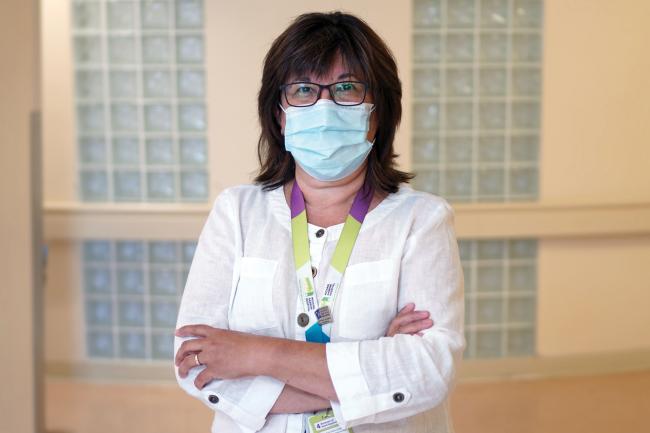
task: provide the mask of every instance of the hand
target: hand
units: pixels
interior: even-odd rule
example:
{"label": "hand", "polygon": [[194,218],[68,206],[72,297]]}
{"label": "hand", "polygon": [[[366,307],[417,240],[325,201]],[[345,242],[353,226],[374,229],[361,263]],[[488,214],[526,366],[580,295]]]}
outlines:
{"label": "hand", "polygon": [[399,334],[412,334],[423,335],[421,331],[430,327],[433,326],[433,320],[428,318],[430,314],[428,311],[414,311],[415,307],[415,303],[409,303],[400,310],[395,318],[391,322],[385,335],[390,337]]}
{"label": "hand", "polygon": [[200,363],[206,367],[195,379],[195,385],[199,390],[206,384],[215,379],[224,379],[237,378],[254,374],[254,359],[263,347],[262,337],[240,332],[214,328],[207,325],[198,324],[184,326],[176,330],[175,335],[180,337],[195,336],[201,337],[186,340],[181,345],[175,356],[175,363],[179,368],[178,372],[180,377],[186,377],[190,369],[199,366],[196,362],[194,354],[198,353]]}

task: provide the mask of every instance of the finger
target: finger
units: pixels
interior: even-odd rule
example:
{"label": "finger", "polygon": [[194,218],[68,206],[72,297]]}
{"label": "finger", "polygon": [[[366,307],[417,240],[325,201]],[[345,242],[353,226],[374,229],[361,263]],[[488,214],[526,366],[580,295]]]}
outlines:
{"label": "finger", "polygon": [[401,316],[395,318],[394,321],[400,327],[401,327],[415,321],[424,319],[429,317],[429,311],[412,311],[414,312],[407,313]]}
{"label": "finger", "polygon": [[177,336],[188,336],[192,335],[205,337],[209,335],[210,332],[213,328],[207,325],[201,324],[196,324],[194,325],[186,325],[176,329],[175,334]]}
{"label": "finger", "polygon": [[404,326],[400,327],[398,333],[403,334],[413,334],[424,330],[429,328],[434,325],[432,319],[424,319],[414,322],[410,323]]}
{"label": "finger", "polygon": [[185,340],[180,346],[176,354],[175,359],[175,364],[177,365],[190,353],[199,352],[204,349],[206,338],[195,338],[195,339]]}
{"label": "finger", "polygon": [[202,372],[198,374],[194,381],[195,386],[200,390],[201,389],[208,383],[215,379],[212,375],[208,370],[207,368],[202,371]]}
{"label": "finger", "polygon": [[414,310],[415,306],[415,304],[413,303],[408,303],[398,312],[397,316],[399,316],[403,314]]}
{"label": "finger", "polygon": [[188,373],[192,368],[199,367],[204,365],[205,360],[200,360],[201,364],[197,364],[193,353],[187,356],[180,362],[178,370],[178,375],[182,378],[186,377]]}

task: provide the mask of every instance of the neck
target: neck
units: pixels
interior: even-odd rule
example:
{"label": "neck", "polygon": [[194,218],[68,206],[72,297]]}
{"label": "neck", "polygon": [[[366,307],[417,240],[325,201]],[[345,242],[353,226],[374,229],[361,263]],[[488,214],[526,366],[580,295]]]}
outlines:
{"label": "neck", "polygon": [[334,209],[345,208],[346,214],[353,201],[358,191],[363,185],[365,179],[366,167],[364,163],[361,167],[348,176],[337,181],[320,181],[310,176],[298,166],[296,166],[295,177],[303,193],[308,212],[311,210],[317,212],[323,211],[329,209]]}

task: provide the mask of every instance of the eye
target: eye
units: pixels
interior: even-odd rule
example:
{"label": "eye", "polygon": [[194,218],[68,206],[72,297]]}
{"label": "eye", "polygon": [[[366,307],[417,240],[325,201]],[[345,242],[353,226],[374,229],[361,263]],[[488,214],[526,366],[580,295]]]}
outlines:
{"label": "eye", "polygon": [[308,98],[313,96],[317,91],[313,86],[307,83],[297,83],[292,85],[288,87],[288,92],[290,96],[298,98]]}
{"label": "eye", "polygon": [[352,82],[340,82],[342,83],[337,83],[336,90],[338,92],[353,92],[357,91],[357,87],[356,83]]}

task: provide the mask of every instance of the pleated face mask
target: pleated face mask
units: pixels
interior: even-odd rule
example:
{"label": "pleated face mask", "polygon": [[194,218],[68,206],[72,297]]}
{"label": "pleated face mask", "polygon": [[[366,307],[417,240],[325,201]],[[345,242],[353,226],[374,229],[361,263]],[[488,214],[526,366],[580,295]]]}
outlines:
{"label": "pleated face mask", "polygon": [[369,128],[370,113],[374,110],[374,105],[369,103],[352,106],[339,105],[328,99],[320,99],[313,105],[305,107],[296,107],[290,106],[286,109],[281,106],[286,116],[284,135],[285,149],[293,155],[295,162],[311,176],[322,181],[334,181],[342,179],[352,173],[362,164],[369,153],[374,143],[367,140],[367,135]]}

